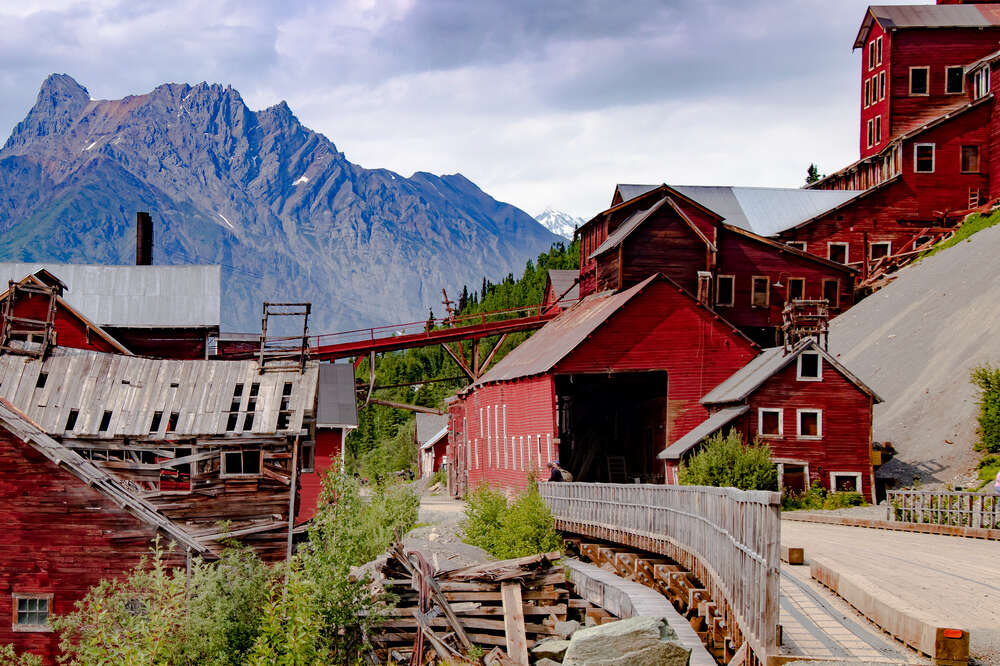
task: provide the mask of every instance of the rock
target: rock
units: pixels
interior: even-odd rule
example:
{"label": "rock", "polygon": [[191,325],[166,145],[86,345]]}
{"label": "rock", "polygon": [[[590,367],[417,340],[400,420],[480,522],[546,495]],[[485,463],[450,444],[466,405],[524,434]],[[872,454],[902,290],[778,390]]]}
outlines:
{"label": "rock", "polygon": [[677,634],[662,617],[634,617],[603,625],[582,629],[574,633],[562,662],[563,666],[688,666],[691,650],[680,645]]}
{"label": "rock", "polygon": [[540,659],[550,659],[556,661],[561,661],[570,645],[570,641],[556,638],[549,638],[540,642],[531,648],[531,654],[533,658]]}
{"label": "rock", "polygon": [[534,662],[535,666],[560,666],[560,662],[548,658],[544,658]]}
{"label": "rock", "polygon": [[554,628],[554,634],[562,638],[568,638],[576,631],[581,628],[581,624],[577,621],[573,620],[565,621],[556,622]]}

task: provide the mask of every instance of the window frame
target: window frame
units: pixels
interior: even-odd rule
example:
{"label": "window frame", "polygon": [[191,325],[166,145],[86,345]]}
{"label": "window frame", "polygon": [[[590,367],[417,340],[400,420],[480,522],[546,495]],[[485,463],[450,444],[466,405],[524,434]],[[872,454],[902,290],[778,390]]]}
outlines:
{"label": "window frame", "polygon": [[[716,277],[716,292],[715,296],[716,306],[729,307],[733,307],[735,303],[735,275],[721,274]],[[724,303],[719,300],[719,296],[720,292],[719,285],[723,278],[730,280],[730,297],[729,302]]]}
{"label": "window frame", "polygon": [[795,299],[792,298],[792,289],[791,285],[793,281],[800,282],[802,286],[801,289],[801,299],[804,300],[806,292],[806,278],[802,277],[789,277],[787,280],[788,285],[786,294],[787,296],[787,301],[790,302]]}
{"label": "window frame", "polygon": [[[783,426],[783,408],[774,408],[758,407],[758,414],[757,435],[760,437],[777,439],[784,437]],[[763,418],[765,413],[773,413],[778,413],[778,430],[777,434],[763,432]]]}
{"label": "window frame", "polygon": [[[872,241],[869,246],[869,260],[872,261],[884,257],[890,257],[892,254],[892,240],[882,240],[880,241]],[[873,252],[875,245],[882,246],[886,246],[886,253],[879,257],[875,257]]]}
{"label": "window frame", "polygon": [[[750,301],[750,307],[755,308],[766,309],[770,307],[770,298],[771,284],[769,276],[753,275],[751,278]],[[766,301],[764,305],[758,305],[755,303],[756,285],[757,280],[765,280],[765,288],[764,293]]]}
{"label": "window frame", "polygon": [[848,476],[856,478],[856,490],[852,492],[863,493],[862,478],[862,472],[846,471],[831,471],[829,474],[829,487],[831,492],[844,492],[838,490],[835,482],[836,476]]}
{"label": "window frame", "polygon": [[[53,593],[41,593],[13,592],[11,596],[12,598],[12,631],[26,633],[49,633],[53,632],[50,620],[53,614],[53,601],[54,597]],[[31,599],[46,600],[46,624],[42,625],[22,624],[18,622],[18,604],[20,600],[29,600]]]}
{"label": "window frame", "polygon": [[[930,70],[929,66],[909,66],[908,92],[909,96],[930,96]],[[914,84],[913,73],[918,70],[923,70],[925,77],[925,88],[924,92],[914,92],[913,82]]]}
{"label": "window frame", "polygon": [[832,283],[836,285],[835,293],[836,295],[836,303],[828,303],[828,307],[835,308],[839,308],[840,292],[840,280],[836,278],[824,278],[822,284],[823,287],[822,294],[823,299],[826,299],[826,284]]}
{"label": "window frame", "polygon": [[[822,417],[823,409],[807,408],[796,409],[796,438],[803,440],[821,440],[823,437],[823,421]],[[803,414],[815,414],[817,418],[817,435],[804,435],[802,432],[802,418]]]}
{"label": "window frame", "polygon": [[883,61],[883,36],[879,35],[875,40],[876,46],[876,65],[878,66],[882,65]]}
{"label": "window frame", "polygon": [[[960,95],[966,92],[964,87],[965,79],[965,72],[963,66],[959,65],[960,66],[945,66],[945,95]],[[961,89],[956,91],[949,90],[948,83],[949,85],[949,73],[953,70],[959,70],[961,75],[959,79],[961,83]]]}
{"label": "window frame", "polygon": [[878,76],[879,101],[884,100],[886,93],[886,82],[885,71],[881,71]]}
{"label": "window frame", "polygon": [[799,460],[788,458],[773,458],[772,460],[776,465],[778,469],[779,485],[779,489],[784,490],[785,486],[784,481],[784,465],[800,467],[804,467],[805,485],[803,491],[807,491],[810,486],[809,462],[805,460]]}
{"label": "window frame", "polygon": [[[981,173],[981,148],[979,144],[964,144],[960,146],[960,173],[976,174]],[[975,148],[975,169],[969,170],[965,170],[965,151],[970,148]]]}
{"label": "window frame", "polygon": [[[818,351],[805,351],[800,354],[796,360],[796,380],[807,382],[823,382],[823,357]],[[802,359],[804,355],[817,356],[817,374],[815,377],[802,375]]]}
{"label": "window frame", "polygon": [[871,104],[871,79],[866,78],[864,81],[864,93],[863,108],[868,108]]}
{"label": "window frame", "polygon": [[874,145],[879,145],[882,141],[882,118],[881,114],[875,116],[874,121],[875,132],[874,137]]}
{"label": "window frame", "polygon": [[[310,442],[301,443],[300,458],[300,471],[303,473],[310,473],[315,472],[315,442]],[[309,452],[307,456],[307,451]]]}
{"label": "window frame", "polygon": [[866,147],[870,149],[873,145],[873,118],[868,118],[866,126]]}
{"label": "window frame", "polygon": [[[827,259],[844,265],[848,265],[850,261],[850,256],[849,254],[850,246],[849,242],[827,241]],[[832,251],[833,246],[844,247],[844,262],[839,262],[832,258]]]}
{"label": "window frame", "polygon": [[868,70],[871,71],[875,66],[875,46],[876,40],[872,40],[868,45]]}
{"label": "window frame", "polygon": [[790,247],[805,252],[807,251],[807,243],[804,241],[786,241],[785,244]]}
{"label": "window frame", "polygon": [[[263,448],[251,449],[245,449],[241,448],[236,450],[224,450],[220,452],[220,467],[219,474],[220,478],[259,478],[263,476]],[[238,453],[241,454],[253,452],[254,451],[258,452],[259,466],[259,471],[254,473],[240,472],[229,472],[226,468],[226,456]],[[243,466],[241,456],[241,470]]]}
{"label": "window frame", "polygon": [[[914,173],[935,173],[936,165],[936,143],[914,143],[913,162],[912,168]],[[931,154],[931,166],[929,170],[923,170],[918,168],[919,164],[919,150],[922,148],[930,148]]]}

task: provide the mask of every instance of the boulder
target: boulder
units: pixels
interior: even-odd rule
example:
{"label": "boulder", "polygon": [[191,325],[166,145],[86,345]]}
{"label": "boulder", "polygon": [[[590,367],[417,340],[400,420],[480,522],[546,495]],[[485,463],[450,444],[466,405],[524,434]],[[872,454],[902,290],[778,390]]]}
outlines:
{"label": "boulder", "polygon": [[542,641],[531,648],[531,656],[535,659],[550,659],[558,662],[562,660],[570,644],[571,641],[553,638],[549,638]]}
{"label": "boulder", "polygon": [[552,660],[553,659],[544,658],[534,662],[534,666],[560,666],[560,662]]}
{"label": "boulder", "polygon": [[555,623],[554,628],[554,634],[562,638],[568,638],[576,631],[581,628],[581,624],[575,620],[569,620],[567,621],[560,621]]}
{"label": "boulder", "polygon": [[641,617],[629,618],[598,626],[582,629],[574,633],[562,662],[563,666],[688,666],[691,650],[680,645],[677,634],[662,617]]}

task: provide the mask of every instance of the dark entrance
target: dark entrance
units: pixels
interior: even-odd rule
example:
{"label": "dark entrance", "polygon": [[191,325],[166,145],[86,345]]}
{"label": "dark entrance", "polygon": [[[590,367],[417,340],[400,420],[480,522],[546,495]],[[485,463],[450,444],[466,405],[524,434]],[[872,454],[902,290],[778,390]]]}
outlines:
{"label": "dark entrance", "polygon": [[561,465],[572,473],[575,481],[632,483],[637,477],[643,482],[662,482],[663,468],[655,457],[666,445],[667,397],[667,372],[661,371],[598,374],[557,375],[555,379],[558,404],[559,452]]}

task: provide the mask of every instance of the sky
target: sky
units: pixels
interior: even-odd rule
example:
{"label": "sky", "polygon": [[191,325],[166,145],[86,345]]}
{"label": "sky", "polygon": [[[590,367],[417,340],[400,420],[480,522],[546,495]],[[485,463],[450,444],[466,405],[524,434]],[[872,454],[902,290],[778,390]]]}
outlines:
{"label": "sky", "polygon": [[[35,101],[40,84],[49,73],[69,73],[98,100],[144,93],[165,82],[231,84],[253,110],[286,100],[301,122],[331,139],[350,161],[368,168],[388,168],[407,177],[415,171],[463,174],[493,196],[535,214],[548,206],[587,219],[608,206],[616,182],[798,187],[812,162],[827,174],[858,159],[860,53],[851,48],[868,3],[860,0],[617,0],[340,0],[281,2],[178,0],[0,0],[0,132],[6,137]],[[925,0],[879,0],[879,4],[934,4]]]}

